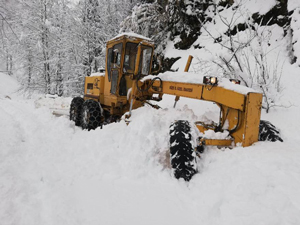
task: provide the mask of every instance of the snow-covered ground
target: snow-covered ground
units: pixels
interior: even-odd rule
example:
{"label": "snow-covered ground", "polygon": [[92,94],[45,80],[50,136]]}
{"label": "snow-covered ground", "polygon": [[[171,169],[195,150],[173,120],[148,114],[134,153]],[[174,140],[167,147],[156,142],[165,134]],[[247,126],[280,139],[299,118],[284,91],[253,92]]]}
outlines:
{"label": "snow-covered ground", "polygon": [[46,99],[32,100],[24,99],[16,92],[18,85],[11,77],[0,73],[0,200],[0,225],[65,225],[86,224],[91,225],[132,224],[212,224],[248,225],[259,224],[300,224],[300,168],[299,129],[300,123],[297,97],[300,91],[295,82],[291,83],[290,94],[291,108],[278,108],[267,114],[263,113],[262,118],[267,119],[280,128],[284,143],[259,142],[248,148],[237,147],[233,149],[218,149],[214,147],[209,148],[198,163],[200,172],[188,183],[174,178],[171,172],[167,155],[168,151],[168,135],[170,123],[176,119],[217,119],[216,107],[212,104],[188,99],[181,99],[178,103],[176,109],[172,109],[174,97],[166,96],[162,103],[163,109],[157,110],[147,107],[134,110],[129,127],[123,122],[108,125],[90,132],[82,130],[69,121],[67,115],[59,117],[52,114],[53,105],[65,106],[70,99],[52,100]]}

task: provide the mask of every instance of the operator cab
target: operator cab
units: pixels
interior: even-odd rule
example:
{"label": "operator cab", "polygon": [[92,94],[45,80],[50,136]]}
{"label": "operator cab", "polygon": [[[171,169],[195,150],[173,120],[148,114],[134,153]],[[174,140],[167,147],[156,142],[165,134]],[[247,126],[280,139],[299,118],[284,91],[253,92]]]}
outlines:
{"label": "operator cab", "polygon": [[151,74],[151,69],[153,53],[154,44],[151,40],[143,36],[131,33],[125,33],[118,36],[107,42],[107,49],[106,68],[105,81],[110,83],[110,85],[106,85],[105,96],[112,95],[117,96],[118,101],[122,101],[122,97],[127,98],[127,94],[129,90],[132,86],[133,81],[138,77],[145,76]]}

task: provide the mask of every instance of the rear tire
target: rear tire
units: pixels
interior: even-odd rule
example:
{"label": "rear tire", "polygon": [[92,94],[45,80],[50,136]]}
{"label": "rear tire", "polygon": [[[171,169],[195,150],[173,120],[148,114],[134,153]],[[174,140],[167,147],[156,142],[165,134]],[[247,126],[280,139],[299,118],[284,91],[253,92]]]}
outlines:
{"label": "rear tire", "polygon": [[81,115],[82,107],[84,100],[83,98],[79,97],[75,97],[71,102],[69,114],[69,117],[71,121],[74,121],[76,126],[80,126],[81,122]]}
{"label": "rear tire", "polygon": [[183,178],[185,181],[189,181],[196,172],[197,172],[196,167],[196,154],[194,150],[192,142],[191,127],[189,121],[179,120],[170,125],[170,151],[171,165],[173,169],[174,175],[177,179]]}
{"label": "rear tire", "polygon": [[272,142],[279,141],[283,142],[282,138],[280,137],[280,133],[278,129],[272,124],[268,121],[262,120],[260,121],[259,130],[259,141],[270,141]]}
{"label": "rear tire", "polygon": [[86,129],[88,130],[95,129],[99,126],[101,125],[101,121],[102,117],[101,107],[99,103],[93,100],[86,100],[83,104],[82,108],[81,119],[81,123],[82,129]]}

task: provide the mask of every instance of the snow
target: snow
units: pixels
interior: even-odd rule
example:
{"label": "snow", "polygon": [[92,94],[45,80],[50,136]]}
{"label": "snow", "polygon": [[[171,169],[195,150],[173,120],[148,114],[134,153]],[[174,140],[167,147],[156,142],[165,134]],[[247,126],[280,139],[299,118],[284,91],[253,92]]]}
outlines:
{"label": "snow", "polygon": [[209,139],[230,139],[229,133],[228,131],[222,132],[224,133],[220,132],[215,132],[212,130],[207,130],[206,132],[205,130],[203,137]]}
{"label": "snow", "polygon": [[60,114],[67,115],[69,114],[69,109],[70,103],[72,99],[71,97],[65,98],[60,97],[56,96],[50,96],[46,95],[45,97],[40,97],[36,100],[34,102],[36,108],[47,107],[51,110],[53,114],[57,114],[62,115]]}
{"label": "snow", "polygon": [[288,11],[291,11],[297,9],[295,8],[300,8],[300,2],[297,0],[289,0],[288,3]]}
{"label": "snow", "polygon": [[243,8],[247,9],[253,14],[257,12],[261,15],[263,15],[267,13],[271,9],[275,6],[276,6],[277,2],[276,0],[265,0],[263,1],[259,0],[238,0],[234,2],[238,5],[241,4]]}
{"label": "snow", "polygon": [[9,95],[10,93],[15,92],[18,90],[19,86],[18,82],[12,77],[0,72],[0,99]]}
{"label": "snow", "polygon": [[151,39],[142,35],[131,32],[123,32],[125,33],[121,33],[116,36],[110,40],[112,40],[123,36],[129,36],[135,38],[139,38],[144,39],[148,41],[152,41]]}
{"label": "snow", "polygon": [[[263,114],[263,119],[268,119],[281,129],[284,143],[259,142],[248,148],[237,147],[231,150],[224,148],[220,150],[215,147],[209,147],[197,164],[199,171],[189,183],[175,179],[172,175],[168,158],[168,140],[169,126],[175,119],[185,119],[191,121],[201,120],[210,115],[213,119],[219,117],[214,104],[181,98],[176,109],[172,108],[174,97],[168,96],[159,104],[164,108],[159,111],[147,106],[133,111],[130,124],[123,122],[110,124],[90,132],[82,130],[69,121],[67,116],[57,117],[51,114],[52,98],[33,100],[23,99],[20,95],[6,92],[11,98],[0,98],[0,116],[1,120],[0,135],[0,216],[1,224],[47,225],[90,224],[200,224],[228,224],[232,225],[249,224],[300,224],[300,152],[298,146],[299,142],[298,129],[300,123],[298,119],[299,107],[279,108],[271,114]],[[16,84],[11,78],[1,74],[3,83],[12,82]],[[56,98],[56,104],[61,105],[68,99]],[[294,94],[299,93],[296,85],[291,87]],[[38,101],[39,107],[35,108]]]}
{"label": "snow", "polygon": [[94,72],[96,73],[91,73],[90,77],[91,75],[91,77],[96,76],[105,76],[105,73],[99,72]]}
{"label": "snow", "polygon": [[294,54],[297,58],[297,63],[299,66],[299,57],[298,53],[300,49],[300,39],[299,41],[300,33],[300,3],[297,9],[295,9],[295,10],[291,16],[291,28],[293,31],[292,43],[293,43]]}

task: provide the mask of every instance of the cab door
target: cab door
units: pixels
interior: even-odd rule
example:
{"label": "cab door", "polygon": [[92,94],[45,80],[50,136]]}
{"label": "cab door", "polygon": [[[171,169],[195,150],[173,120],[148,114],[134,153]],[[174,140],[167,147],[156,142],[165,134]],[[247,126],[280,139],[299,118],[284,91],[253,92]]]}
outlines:
{"label": "cab door", "polygon": [[121,68],[122,51],[123,45],[122,43],[118,43],[111,48],[109,50],[110,59],[110,64],[108,68],[108,78],[111,83],[111,86],[110,93],[116,95],[118,90],[118,85],[119,77],[120,77],[122,73]]}
{"label": "cab door", "polygon": [[153,47],[141,44],[138,49],[138,55],[137,64],[135,68],[135,75],[145,76],[150,74],[151,72],[152,61],[153,53]]}

